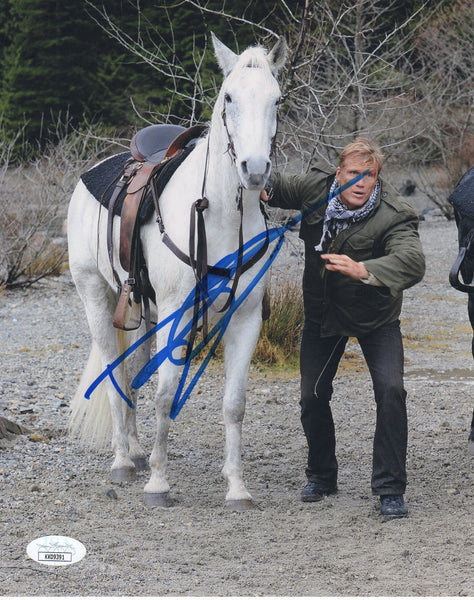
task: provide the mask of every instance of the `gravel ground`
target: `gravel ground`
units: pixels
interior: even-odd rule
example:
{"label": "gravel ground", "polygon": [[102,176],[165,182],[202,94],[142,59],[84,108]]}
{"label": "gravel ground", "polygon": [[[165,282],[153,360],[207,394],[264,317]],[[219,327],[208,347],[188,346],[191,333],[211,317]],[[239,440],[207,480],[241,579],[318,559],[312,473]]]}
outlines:
{"label": "gravel ground", "polygon": [[[456,254],[456,226],[432,213],[421,224],[421,235],[427,257],[427,273],[423,282],[407,291],[401,323],[405,339],[409,424],[407,519],[383,522],[370,492],[371,449],[375,414],[370,380],[356,344],[350,344],[338,374],[333,403],[340,467],[340,494],[311,505],[301,503],[298,495],[304,482],[305,442],[299,422],[298,375],[282,376],[252,368],[244,433],[244,460],[246,480],[258,509],[233,513],[224,507],[225,486],[220,474],[223,438],[220,404],[222,378],[217,367],[210,368],[172,426],[170,438],[170,480],[176,504],[168,509],[145,507],[141,501],[146,474],[132,484],[112,485],[109,478],[110,453],[85,448],[67,435],[69,403],[89,352],[89,337],[80,303],[68,274],[39,283],[27,291],[5,291],[0,296],[0,415],[26,426],[31,432],[0,444],[0,579],[3,596],[153,595],[242,596],[267,595],[474,596],[473,557],[473,457],[468,453],[467,436],[473,407],[472,390],[474,381],[465,295],[450,288],[446,277]],[[83,542],[88,552],[82,562],[63,568],[34,563],[25,553],[28,542],[45,535],[67,535]],[[150,450],[154,433],[150,383],[144,388],[138,419],[145,446]],[[288,244],[287,257],[299,246]]]}

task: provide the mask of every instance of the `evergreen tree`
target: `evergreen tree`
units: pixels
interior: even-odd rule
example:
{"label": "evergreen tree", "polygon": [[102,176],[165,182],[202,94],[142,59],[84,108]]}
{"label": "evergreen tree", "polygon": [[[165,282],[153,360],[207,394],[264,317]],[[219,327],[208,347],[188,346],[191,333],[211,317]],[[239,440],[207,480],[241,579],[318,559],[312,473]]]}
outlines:
{"label": "evergreen tree", "polygon": [[[200,104],[199,99],[208,89],[213,87],[215,79],[221,75],[209,48],[203,58],[210,30],[237,52],[261,39],[263,31],[251,24],[265,22],[275,30],[283,33],[288,14],[282,10],[282,4],[267,0],[262,0],[258,3],[238,0],[231,3],[220,0],[208,0],[200,7],[198,3],[178,2],[168,0],[158,3],[154,0],[140,0],[139,11],[134,2],[117,4],[111,0],[107,0],[98,7],[90,7],[91,16],[100,22],[103,29],[110,31],[113,24],[137,54],[130,53],[130,47],[118,61],[115,53],[120,46],[116,39],[111,39],[105,50],[108,57],[104,64],[108,66],[107,71],[101,70],[99,80],[107,85],[123,81],[116,99],[115,108],[111,113],[108,98],[104,96],[104,119],[108,120],[112,113],[118,114],[123,106],[122,117],[131,119],[129,97],[133,99],[139,113],[153,118],[157,115],[170,115],[185,122],[193,115],[194,119],[206,120],[209,116],[209,107],[204,103]],[[299,1],[288,0],[287,4],[295,9]],[[142,60],[147,57],[155,62],[155,68]],[[114,68],[114,81],[107,80]],[[194,78],[199,64],[200,78]]]}
{"label": "evergreen tree", "polygon": [[6,47],[9,43],[8,28],[8,24],[10,21],[10,4],[9,0],[0,0],[0,82],[2,81],[3,75],[3,55]]}
{"label": "evergreen tree", "polygon": [[26,138],[42,140],[48,137],[50,128],[55,126],[59,119],[71,118],[77,123],[85,114],[92,115],[97,107],[91,83],[91,75],[94,71],[97,58],[94,49],[94,26],[86,19],[83,0],[70,0],[66,3],[55,0],[10,0],[11,27],[9,33],[9,43],[5,49],[3,71],[3,83],[0,95],[0,111],[3,115],[4,127],[13,132],[25,125]]}
{"label": "evergreen tree", "polygon": [[[184,122],[191,118],[205,120],[209,117],[209,107],[201,101],[222,77],[209,48],[203,56],[211,30],[237,53],[253,43],[265,41],[266,29],[298,40],[300,23],[290,13],[300,17],[305,0],[286,0],[282,3],[271,0],[206,0],[191,2],[171,0],[103,0],[99,3],[82,0],[0,0],[0,121],[5,129],[15,135],[24,125],[26,138],[45,140],[51,136],[59,119],[77,124],[84,119],[93,119],[123,133],[141,121],[135,111],[151,119],[169,115]],[[349,53],[372,52],[383,38],[423,4],[425,0],[358,0],[345,10],[339,0],[313,0],[309,5],[309,32],[318,31],[314,52],[332,36],[339,37]],[[315,76],[324,76],[325,82],[337,73],[324,53],[319,56]],[[348,14],[338,19],[338,29],[333,31],[329,11],[335,15]],[[125,47],[117,40],[122,35],[129,41],[129,47]],[[356,26],[361,26],[360,36],[355,35]],[[453,4],[454,0],[442,0],[445,5]],[[196,68],[200,68],[200,78],[195,78]],[[119,33],[113,35],[111,22]],[[416,68],[416,54],[411,63]]]}

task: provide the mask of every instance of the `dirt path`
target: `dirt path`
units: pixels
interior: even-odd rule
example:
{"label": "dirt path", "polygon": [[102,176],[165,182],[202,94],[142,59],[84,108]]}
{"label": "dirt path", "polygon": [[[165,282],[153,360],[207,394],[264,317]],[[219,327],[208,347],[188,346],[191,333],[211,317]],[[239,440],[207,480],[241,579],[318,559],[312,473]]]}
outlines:
{"label": "dirt path", "polygon": [[[206,373],[197,390],[173,424],[170,439],[170,478],[176,505],[169,509],[150,509],[141,501],[145,475],[130,485],[112,485],[107,478],[111,455],[85,449],[66,436],[69,401],[88,353],[89,339],[80,305],[67,275],[36,286],[27,292],[5,292],[0,297],[0,414],[29,428],[33,434],[0,445],[0,577],[2,593],[9,596],[161,595],[344,595],[405,596],[474,595],[473,556],[474,458],[467,453],[468,428],[474,405],[472,359],[465,296],[449,287],[446,276],[456,253],[456,232],[453,224],[435,218],[422,222],[421,233],[428,261],[426,280],[407,292],[402,324],[405,337],[409,422],[408,491],[409,519],[383,523],[376,510],[376,501],[370,496],[370,469],[374,414],[371,385],[357,346],[351,345],[337,379],[333,406],[338,436],[340,494],[315,505],[301,504],[298,493],[304,483],[305,443],[299,422],[298,378],[280,378],[252,370],[244,432],[244,462],[247,483],[259,509],[240,514],[224,509],[224,484],[220,474],[223,434],[220,410],[221,377],[217,371]],[[27,544],[38,537],[53,534],[71,536],[86,545],[87,556],[74,566],[54,567],[37,564],[26,556]],[[139,421],[147,449],[152,448],[153,418],[150,385],[143,392]]]}

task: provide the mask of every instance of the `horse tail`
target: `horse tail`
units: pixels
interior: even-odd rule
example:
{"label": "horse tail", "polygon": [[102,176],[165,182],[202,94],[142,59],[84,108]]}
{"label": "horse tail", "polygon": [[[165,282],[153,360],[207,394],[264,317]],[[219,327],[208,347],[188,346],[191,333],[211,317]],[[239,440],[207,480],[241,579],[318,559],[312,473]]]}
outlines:
{"label": "horse tail", "polygon": [[[69,423],[69,433],[78,438],[83,444],[101,449],[108,448],[111,440],[112,422],[110,404],[106,386],[102,383],[96,388],[88,400],[85,396],[85,392],[91,384],[103,371],[100,351],[97,344],[93,342],[87,363],[82,375],[78,386],[71,402],[71,411]],[[127,348],[127,332],[117,330],[117,339],[119,355]],[[126,391],[128,397],[130,393],[129,384],[127,380]]]}

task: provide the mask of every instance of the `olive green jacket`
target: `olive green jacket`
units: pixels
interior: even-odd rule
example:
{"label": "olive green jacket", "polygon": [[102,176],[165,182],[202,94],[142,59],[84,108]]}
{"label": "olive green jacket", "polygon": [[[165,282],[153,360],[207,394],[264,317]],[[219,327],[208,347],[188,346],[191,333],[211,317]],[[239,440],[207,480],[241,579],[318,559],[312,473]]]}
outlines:
{"label": "olive green jacket", "polygon": [[319,165],[310,170],[307,175],[286,177],[278,173],[272,175],[272,190],[269,205],[286,209],[298,209],[304,213],[301,223],[300,236],[305,244],[305,266],[303,280],[305,319],[320,324],[322,337],[340,335],[357,337],[398,319],[401,311],[403,291],[422,280],[425,270],[425,260],[418,232],[418,218],[412,207],[400,197],[394,188],[382,180],[374,210],[366,219],[343,230],[333,239],[327,252],[347,255],[355,261],[364,263],[368,271],[378,279],[382,286],[373,286],[340,273],[326,270],[325,263],[314,249],[321,240],[326,203],[315,209],[319,202],[327,198],[335,173]]}

